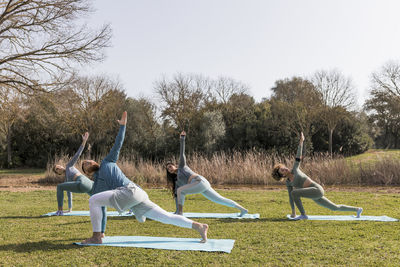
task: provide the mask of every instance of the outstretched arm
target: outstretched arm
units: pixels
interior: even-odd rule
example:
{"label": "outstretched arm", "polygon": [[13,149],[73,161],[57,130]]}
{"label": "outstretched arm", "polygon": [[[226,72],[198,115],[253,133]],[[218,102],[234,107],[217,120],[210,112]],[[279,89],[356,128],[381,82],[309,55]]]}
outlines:
{"label": "outstretched arm", "polygon": [[82,141],[81,145],[78,150],[72,158],[67,165],[67,167],[71,167],[71,166],[75,165],[83,151],[84,148],[89,136],[89,134],[90,133],[86,132],[82,135]]}
{"label": "outstretched arm", "polygon": [[121,120],[118,120],[119,125],[120,123],[120,128],[114,144],[108,155],[104,158],[104,161],[113,162],[115,162],[116,163],[119,157],[119,153],[123,143],[125,135],[125,132],[127,120],[127,113],[125,110],[122,115]]}
{"label": "outstretched arm", "polygon": [[180,135],[180,155],[179,166],[177,167],[181,168],[185,166],[186,165],[185,148],[185,138],[186,134],[185,131],[182,131]]}
{"label": "outstretched arm", "polygon": [[303,144],[305,138],[304,137],[303,132],[301,132],[299,146],[298,144],[298,148],[293,169],[295,169],[299,168],[302,154]]}

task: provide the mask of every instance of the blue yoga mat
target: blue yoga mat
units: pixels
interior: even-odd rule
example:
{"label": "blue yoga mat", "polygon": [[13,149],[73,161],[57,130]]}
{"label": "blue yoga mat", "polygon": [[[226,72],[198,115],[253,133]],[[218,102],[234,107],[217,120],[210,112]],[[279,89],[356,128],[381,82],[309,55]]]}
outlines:
{"label": "blue yoga mat", "polygon": [[[73,211],[65,213],[61,216],[90,216],[90,212],[88,211]],[[107,211],[107,216],[131,216],[135,215],[133,213],[125,212],[120,215],[117,211]],[[49,212],[49,213],[41,215],[42,216],[56,216],[56,212]]]}
{"label": "blue yoga mat", "polygon": [[246,214],[241,217],[238,215],[241,213],[198,213],[192,212],[194,213],[186,212],[188,213],[183,213],[183,217],[184,216],[188,218],[224,218],[243,219],[259,219],[261,215],[257,214]]}
{"label": "blue yoga mat", "polygon": [[200,238],[182,238],[162,237],[140,236],[106,236],[103,240],[103,244],[91,244],[73,243],[75,244],[85,246],[104,246],[127,247],[152,248],[153,249],[180,250],[208,251],[209,252],[223,252],[230,253],[233,247],[235,240],[229,239],[208,239],[206,243],[200,243]]}
{"label": "blue yoga mat", "polygon": [[[246,214],[240,218],[239,213],[193,213],[187,212],[189,213],[183,213],[183,217],[184,216],[188,218],[223,218],[244,219],[259,219],[261,215],[257,214]],[[64,216],[90,216],[90,215],[89,211],[72,211],[67,213],[64,213],[63,217]],[[107,216],[134,216],[134,214],[133,213],[125,212],[120,215],[117,211],[107,211]],[[41,216],[55,216],[56,212],[50,212],[48,213]]]}
{"label": "blue yoga mat", "polygon": [[[308,220],[322,220],[343,221],[376,221],[391,222],[398,221],[398,219],[393,218],[383,215],[385,216],[362,216],[358,218],[354,215],[308,215]],[[292,220],[294,219],[289,216],[291,215],[287,215],[288,219]]]}

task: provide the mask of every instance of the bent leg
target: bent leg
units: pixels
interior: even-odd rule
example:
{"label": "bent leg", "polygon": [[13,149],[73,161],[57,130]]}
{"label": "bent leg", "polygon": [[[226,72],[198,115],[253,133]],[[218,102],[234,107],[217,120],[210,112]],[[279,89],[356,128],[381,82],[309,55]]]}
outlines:
{"label": "bent leg", "polygon": [[207,188],[203,182],[199,181],[196,181],[189,184],[187,184],[178,188],[177,191],[178,204],[182,206],[184,205],[185,197],[186,195],[191,194],[195,194],[204,192]]}
{"label": "bent leg", "polygon": [[105,191],[100,193],[98,193],[89,198],[89,202],[90,214],[93,231],[94,232],[101,232],[103,227],[102,228],[103,213],[104,209],[102,208],[107,206],[112,207],[112,204],[110,200],[114,193],[114,191],[110,190],[109,191]]}
{"label": "bent leg", "polygon": [[67,191],[77,193],[81,193],[79,186],[80,183],[75,181],[73,182],[65,182],[57,185],[57,197],[58,207],[62,207],[63,205],[64,195],[64,191]]}
{"label": "bent leg", "polygon": [[323,191],[318,187],[306,187],[308,188],[304,188],[294,189],[292,192],[293,201],[294,201],[301,214],[301,215],[305,215],[305,211],[300,198],[302,197],[315,199],[316,198],[321,198],[323,195]]}
{"label": "bent leg", "polygon": [[333,211],[355,211],[357,212],[359,208],[351,206],[341,205],[337,205],[325,197],[323,197],[319,199],[314,199],[315,202],[320,205]]}

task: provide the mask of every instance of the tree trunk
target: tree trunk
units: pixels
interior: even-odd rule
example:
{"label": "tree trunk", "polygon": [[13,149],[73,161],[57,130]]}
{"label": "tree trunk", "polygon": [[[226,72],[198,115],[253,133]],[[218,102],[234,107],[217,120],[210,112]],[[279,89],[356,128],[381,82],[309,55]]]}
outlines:
{"label": "tree trunk", "polygon": [[11,130],[9,127],[6,138],[7,140],[6,139],[7,145],[7,162],[8,168],[11,168],[12,166],[12,158],[11,141]]}
{"label": "tree trunk", "polygon": [[332,157],[332,150],[333,134],[333,130],[335,129],[331,128],[333,129],[329,129],[329,153]]}

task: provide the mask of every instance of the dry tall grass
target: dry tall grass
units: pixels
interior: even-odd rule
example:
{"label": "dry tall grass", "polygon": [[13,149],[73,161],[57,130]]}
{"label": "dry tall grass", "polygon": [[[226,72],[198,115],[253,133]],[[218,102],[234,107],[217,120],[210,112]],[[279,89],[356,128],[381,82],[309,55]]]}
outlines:
{"label": "dry tall grass", "polygon": [[[199,154],[195,154],[187,157],[187,162],[191,169],[205,177],[214,185],[270,185],[283,184],[272,179],[271,172],[274,164],[279,162],[291,167],[295,158],[282,158],[276,155],[267,154],[262,152],[250,151],[245,153],[234,152],[229,154],[223,152],[217,153],[210,157],[206,157]],[[360,162],[348,162],[345,158],[339,157],[330,157],[327,155],[321,154],[312,158],[306,157],[301,166],[301,169],[314,180],[324,185],[400,185],[400,161],[386,157],[376,162],[367,164]],[[166,179],[165,162],[153,162],[140,159],[119,159],[118,164],[127,177],[139,184],[148,184],[166,186]],[[45,178],[40,181],[43,183],[59,183],[64,181],[64,177],[54,174],[51,167],[55,164],[59,164],[64,165],[68,162],[69,158],[63,155],[56,157],[54,161],[48,163],[46,174]],[[80,170],[81,162],[77,162],[76,167]]]}

